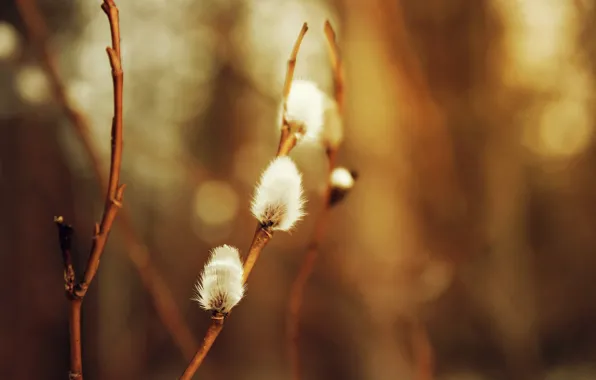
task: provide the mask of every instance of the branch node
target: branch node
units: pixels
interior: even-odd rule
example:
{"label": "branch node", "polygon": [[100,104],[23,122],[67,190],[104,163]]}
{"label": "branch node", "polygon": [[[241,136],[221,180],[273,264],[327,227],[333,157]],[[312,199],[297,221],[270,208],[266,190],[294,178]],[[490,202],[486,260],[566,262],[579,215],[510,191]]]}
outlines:
{"label": "branch node", "polygon": [[121,201],[115,198],[111,198],[110,200],[113,205],[119,208],[123,208],[121,207],[123,206]]}
{"label": "branch node", "polygon": [[82,373],[69,371],[69,380],[75,380],[82,379]]}

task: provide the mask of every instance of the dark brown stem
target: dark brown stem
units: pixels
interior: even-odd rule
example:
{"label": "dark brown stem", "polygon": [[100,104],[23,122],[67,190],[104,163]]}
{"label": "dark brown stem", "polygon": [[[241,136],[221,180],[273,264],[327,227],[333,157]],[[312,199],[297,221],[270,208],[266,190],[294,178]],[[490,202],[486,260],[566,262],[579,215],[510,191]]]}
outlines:
{"label": "dark brown stem", "polygon": [[206,356],[210,349],[222,330],[224,326],[224,318],[217,316],[213,317],[210,325],[205,335],[203,342],[198,350],[190,362],[183,374],[180,378],[180,380],[188,380],[192,378],[200,366],[203,362]]}
{"label": "dark brown stem", "polygon": [[122,205],[124,186],[119,184],[123,143],[122,135],[123,123],[122,115],[123,89],[123,75],[120,52],[120,39],[118,10],[113,0],[104,0],[102,8],[108,17],[113,46],[106,48],[112,71],[113,84],[114,112],[111,134],[112,143],[109,177],[104,212],[99,228],[93,239],[92,248],[82,282],[79,285],[75,292],[78,297],[83,298],[96,274],[98,269],[101,256],[103,252],[113,223],[118,212]]}
{"label": "dark brown stem", "polygon": [[[292,285],[289,297],[286,327],[286,335],[289,357],[293,379],[300,380],[301,376],[299,345],[299,331],[300,313],[304,296],[304,290],[318,257],[320,244],[323,239],[327,229],[329,211],[334,204],[332,196],[331,174],[335,166],[337,148],[327,147],[328,166],[327,183],[323,201],[323,208],[316,221],[313,237],[299,268],[298,273]],[[336,40],[336,35],[330,23],[326,21],[324,25],[324,30],[328,45],[334,81],[334,94],[340,115],[344,112],[344,86],[343,67],[340,52]]]}
{"label": "dark brown stem", "polygon": [[[119,211],[118,225],[122,228],[127,253],[139,275],[153,302],[157,313],[176,344],[185,357],[190,359],[198,345],[172,296],[163,278],[151,260],[151,256],[147,249],[142,243],[133,225],[132,219],[126,208]],[[89,131],[89,122],[68,99],[65,86],[60,76],[54,56],[49,48],[48,39],[49,35],[45,20],[39,9],[35,0],[16,0],[17,7],[25,24],[29,37],[35,46],[40,56],[42,64],[49,78],[56,100],[69,120],[74,132],[81,142],[88,157],[96,180],[103,192],[108,190],[106,178],[102,170],[102,164],[98,153],[92,143]],[[118,25],[110,24],[113,49],[118,55],[120,51],[120,41],[114,39],[114,35],[119,35],[119,30],[111,30]],[[115,103],[120,102],[114,98]]]}
{"label": "dark brown stem", "polygon": [[289,296],[287,320],[286,323],[286,336],[288,348],[288,353],[291,365],[292,374],[292,378],[296,380],[301,379],[301,374],[299,348],[299,327],[300,315],[305,287],[312,272],[319,253],[319,247],[324,237],[327,230],[329,211],[331,208],[331,186],[330,181],[331,173],[335,165],[336,150],[330,150],[327,152],[328,158],[328,167],[327,184],[323,200],[323,207],[315,223],[315,227],[312,239],[308,246],[307,251],[301,263],[297,275],[292,284]]}
{"label": "dark brown stem", "polygon": [[62,255],[64,271],[65,290],[67,295],[72,293],[76,284],[76,276],[72,262],[72,239],[74,232],[72,226],[65,224],[62,216],[54,217],[54,221],[58,228],[59,243]]}
{"label": "dark brown stem", "polygon": [[76,299],[71,297],[69,300],[69,320],[70,352],[70,363],[69,380],[83,380],[82,364],[81,325],[81,313],[82,299]]}
{"label": "dark brown stem", "polygon": [[[75,276],[71,258],[71,243],[73,231],[71,226],[65,224],[62,217],[55,218],[58,230],[65,271],[65,285],[69,302],[70,367],[69,378],[82,380],[81,317],[81,308],[84,297],[98,269],[100,258],[103,252],[112,226],[118,211],[122,205],[123,193],[125,186],[119,184],[122,152],[122,95],[123,77],[119,52],[119,48],[113,47],[108,49],[114,85],[114,117],[112,127],[112,150],[108,188],[104,210],[100,224],[96,224],[94,231],[92,246],[82,282],[74,286]],[[111,28],[113,41],[120,41],[117,7],[111,0],[106,0],[102,6],[108,17]]]}

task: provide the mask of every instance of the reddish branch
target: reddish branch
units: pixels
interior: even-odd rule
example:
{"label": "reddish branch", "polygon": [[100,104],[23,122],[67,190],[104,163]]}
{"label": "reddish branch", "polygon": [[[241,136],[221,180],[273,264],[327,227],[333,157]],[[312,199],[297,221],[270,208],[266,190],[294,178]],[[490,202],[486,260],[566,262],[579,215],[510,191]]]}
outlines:
{"label": "reddish branch", "polygon": [[65,286],[69,303],[70,361],[69,379],[83,380],[81,344],[81,306],[89,287],[97,272],[101,256],[104,250],[109,234],[118,211],[122,205],[124,186],[119,183],[123,144],[122,139],[122,100],[123,78],[119,43],[120,39],[118,13],[115,3],[111,0],[104,0],[102,7],[108,18],[110,24],[113,44],[107,50],[112,71],[114,94],[114,116],[111,129],[112,149],[108,187],[103,215],[100,223],[95,225],[91,251],[82,280],[76,284],[76,275],[72,267],[71,256],[71,241],[73,231],[71,227],[65,224],[62,217],[55,218],[55,223],[57,224],[65,271]]}
{"label": "reddish branch", "polygon": [[[304,23],[291,53],[288,63],[282,98],[282,102],[284,109],[284,114],[282,118],[282,131],[276,156],[284,156],[288,154],[296,144],[297,140],[295,134],[290,132],[290,128],[285,118],[286,103],[291,87],[298,52],[304,36],[308,29],[307,23]],[[225,320],[230,314],[226,316],[215,314],[207,331],[200,347],[180,378],[180,380],[190,380],[194,375],[201,365],[213,344],[223,329]],[[268,227],[258,224],[246,258],[243,267],[243,284],[245,284],[260,254],[272,237],[272,231]]]}
{"label": "reddish branch", "polygon": [[[315,223],[314,234],[299,268],[298,273],[292,284],[289,297],[286,327],[286,334],[292,377],[296,380],[301,378],[299,346],[299,331],[300,313],[304,296],[304,290],[319,254],[319,248],[327,230],[329,211],[334,204],[332,197],[331,173],[335,167],[335,160],[337,152],[337,147],[327,147],[328,168],[327,177],[327,184],[323,199],[323,207]],[[327,39],[334,81],[334,93],[339,112],[343,113],[344,95],[343,68],[335,33],[330,23],[326,21],[324,27],[324,31]]]}
{"label": "reddish branch", "polygon": [[[127,254],[138,272],[142,282],[151,296],[157,313],[162,322],[185,357],[190,358],[198,344],[194,338],[191,331],[182,316],[163,278],[151,261],[151,256],[139,237],[133,226],[132,219],[129,213],[124,209],[119,212],[118,222],[123,231]],[[25,24],[30,38],[35,45],[51,84],[57,102],[62,108],[89,158],[96,180],[103,191],[107,189],[105,177],[102,171],[101,161],[91,141],[88,121],[69,101],[64,84],[59,74],[55,58],[48,46],[48,32],[46,23],[37,5],[35,0],[16,0],[18,9]],[[119,51],[119,41],[114,41],[112,33],[112,42],[114,51]]]}

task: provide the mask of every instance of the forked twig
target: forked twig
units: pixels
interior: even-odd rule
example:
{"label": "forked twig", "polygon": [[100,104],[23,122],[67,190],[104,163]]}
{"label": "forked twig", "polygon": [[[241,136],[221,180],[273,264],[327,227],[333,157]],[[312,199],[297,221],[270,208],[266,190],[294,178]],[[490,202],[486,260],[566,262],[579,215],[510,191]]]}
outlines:
{"label": "forked twig", "polygon": [[[288,155],[297,142],[295,134],[291,133],[290,129],[285,117],[286,102],[290,91],[298,52],[303,38],[309,27],[304,23],[295,44],[289,59],[288,64],[282,97],[284,112],[282,119],[283,126],[276,156],[278,157]],[[210,325],[207,331],[200,347],[180,378],[180,380],[188,380],[192,378],[203,362],[213,344],[223,329],[225,320],[229,315],[214,314]],[[243,274],[242,283],[245,284],[260,254],[272,237],[272,231],[269,227],[258,223],[257,227],[243,266]]]}
{"label": "forked twig", "polygon": [[[163,278],[151,260],[151,256],[139,237],[134,227],[130,214],[126,208],[120,211],[117,223],[122,229],[127,254],[138,272],[142,282],[150,295],[158,316],[170,334],[174,342],[185,357],[190,358],[198,345],[190,329],[184,320],[174,299]],[[89,124],[87,120],[68,99],[65,87],[58,71],[55,58],[48,46],[48,32],[46,23],[39,9],[35,0],[16,0],[17,6],[30,37],[41,57],[41,61],[50,81],[53,91],[58,103],[69,120],[74,131],[81,142],[90,161],[95,178],[103,192],[107,187],[100,158],[91,141]],[[119,49],[119,41],[112,42]]]}
{"label": "forked twig", "polygon": [[111,27],[112,41],[119,41],[107,49],[112,71],[114,94],[114,116],[111,129],[112,147],[109,180],[104,209],[100,224],[95,224],[91,250],[82,281],[75,284],[70,282],[71,278],[69,273],[72,269],[72,280],[76,282],[76,277],[70,260],[72,228],[64,223],[64,219],[60,217],[54,218],[58,228],[61,249],[63,253],[65,272],[65,285],[69,302],[70,362],[69,379],[83,380],[81,338],[81,305],[89,287],[97,272],[100,260],[109,236],[110,231],[118,211],[122,207],[123,194],[125,186],[120,184],[120,173],[122,157],[122,131],[123,127],[122,114],[122,103],[123,75],[119,44],[120,37],[119,28],[118,10],[113,0],[104,0],[102,7],[108,18]]}
{"label": "forked twig", "polygon": [[[335,161],[337,153],[337,147],[327,147],[327,154],[328,162],[327,183],[323,199],[323,208],[317,218],[312,239],[308,246],[307,251],[300,265],[297,275],[292,284],[289,297],[286,329],[287,348],[290,361],[293,379],[297,380],[301,379],[300,357],[299,350],[299,329],[300,315],[305,287],[312,272],[319,253],[319,248],[327,230],[329,212],[333,204],[331,197],[332,193],[331,174],[335,166]],[[324,31],[327,39],[334,80],[335,98],[340,114],[342,114],[344,102],[343,93],[344,86],[343,79],[343,68],[341,58],[334,31],[330,23],[326,21],[324,27]]]}

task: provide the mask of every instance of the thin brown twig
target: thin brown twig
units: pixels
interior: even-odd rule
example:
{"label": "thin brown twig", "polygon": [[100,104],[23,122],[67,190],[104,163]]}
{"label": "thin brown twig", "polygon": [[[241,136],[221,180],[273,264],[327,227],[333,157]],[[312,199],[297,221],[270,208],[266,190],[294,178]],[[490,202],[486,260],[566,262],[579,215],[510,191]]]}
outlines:
{"label": "thin brown twig", "polygon": [[[287,156],[296,144],[297,140],[297,136],[291,132],[285,118],[285,114],[286,104],[291,85],[298,52],[302,41],[309,27],[304,23],[296,41],[289,60],[285,79],[282,99],[284,111],[282,131],[276,157]],[[225,317],[218,314],[212,316],[212,320],[201,345],[191,361],[180,378],[180,380],[188,380],[192,378],[203,362],[213,344],[223,329],[225,320],[232,313],[228,313]],[[243,265],[243,274],[242,283],[245,284],[260,254],[272,237],[272,233],[271,229],[258,223],[250,247]]]}
{"label": "thin brown twig", "polygon": [[297,135],[292,131],[286,118],[287,106],[287,101],[290,93],[293,80],[297,57],[301,44],[308,29],[308,23],[304,22],[293,48],[287,63],[287,67],[282,96],[283,113],[282,116],[282,125],[279,145],[276,155],[278,156],[286,156],[295,146],[298,140]]}
{"label": "thin brown twig", "polygon": [[326,37],[329,55],[332,68],[334,88],[334,95],[340,114],[343,114],[344,102],[344,75],[343,64],[340,53],[340,50],[336,40],[336,33],[328,20],[326,20],[324,26],[324,32]]}
{"label": "thin brown twig", "polygon": [[243,277],[242,282],[245,284],[261,252],[270,240],[272,237],[272,232],[268,229],[259,224],[256,230],[255,234],[245,261],[244,260]]}
{"label": "thin brown twig", "polygon": [[[188,325],[184,320],[165,281],[151,260],[151,255],[142,243],[133,225],[132,218],[126,208],[119,212],[118,224],[122,229],[127,253],[139,275],[144,286],[150,294],[158,316],[181,352],[187,358],[191,358],[198,345]],[[66,89],[58,70],[55,57],[49,48],[47,26],[35,0],[16,0],[17,6],[31,39],[39,53],[41,61],[50,81],[56,99],[68,119],[89,158],[96,180],[102,190],[107,189],[106,180],[102,171],[102,164],[98,154],[91,141],[89,124],[87,120],[68,99]],[[112,36],[112,42],[115,51],[120,51],[120,41],[114,41]]]}
{"label": "thin brown twig", "polygon": [[121,185],[119,181],[122,158],[123,138],[122,134],[123,124],[122,116],[123,88],[123,74],[119,43],[120,39],[118,10],[113,0],[104,0],[102,7],[109,20],[113,46],[106,48],[112,70],[114,101],[114,113],[111,136],[112,143],[109,178],[104,211],[101,222],[96,228],[96,232],[92,244],[92,248],[82,280],[75,291],[75,295],[79,298],[83,298],[96,274],[99,266],[101,256],[104,250],[112,225],[119,210],[122,206],[123,192],[126,185]]}
{"label": "thin brown twig", "polygon": [[180,380],[190,380],[202,363],[210,349],[222,330],[224,325],[224,316],[213,316],[211,323],[205,335],[203,342],[180,378]]}
{"label": "thin brown twig", "polygon": [[[223,329],[225,320],[231,313],[228,313],[225,317],[220,314],[214,314],[209,327],[206,333],[202,343],[180,378],[180,380],[188,380],[192,378],[202,363],[213,344]],[[245,284],[260,254],[272,237],[272,230],[259,224],[256,230],[246,259],[243,265],[243,274],[242,283]]]}
{"label": "thin brown twig", "polygon": [[433,350],[431,345],[426,327],[422,321],[417,320],[413,322],[411,329],[411,335],[414,361],[415,365],[415,372],[416,376],[415,380],[434,380],[433,372],[434,365]]}
{"label": "thin brown twig", "polygon": [[[335,161],[338,147],[327,147],[327,160],[328,166],[327,183],[323,199],[323,207],[316,221],[313,236],[308,246],[307,251],[300,265],[297,275],[292,284],[289,297],[286,327],[287,346],[293,379],[297,380],[301,379],[300,357],[299,350],[299,330],[300,314],[305,288],[319,254],[319,248],[327,229],[330,208],[334,205],[331,198],[332,194],[331,174],[335,166]],[[340,115],[343,111],[344,98],[343,67],[335,33],[330,23],[326,21],[324,25],[324,31],[327,39],[334,81],[335,99]]]}
{"label": "thin brown twig", "polygon": [[[123,194],[125,186],[120,184],[120,174],[123,144],[122,139],[122,99],[123,77],[119,44],[107,48],[111,67],[114,86],[114,116],[112,126],[112,149],[108,189],[103,213],[100,224],[95,224],[91,250],[82,281],[73,286],[68,283],[70,276],[65,276],[67,295],[69,302],[70,366],[69,379],[83,379],[81,337],[81,309],[83,300],[96,273],[114,221],[119,210],[122,206]],[[65,274],[72,269],[71,256],[71,239],[73,231],[71,227],[65,224],[63,217],[58,217],[54,219],[58,227],[60,245],[63,255]],[[120,41],[118,11],[114,2],[110,0],[104,0],[102,7],[108,18],[110,24],[113,41]],[[71,277],[74,281],[76,277],[73,269]]]}

